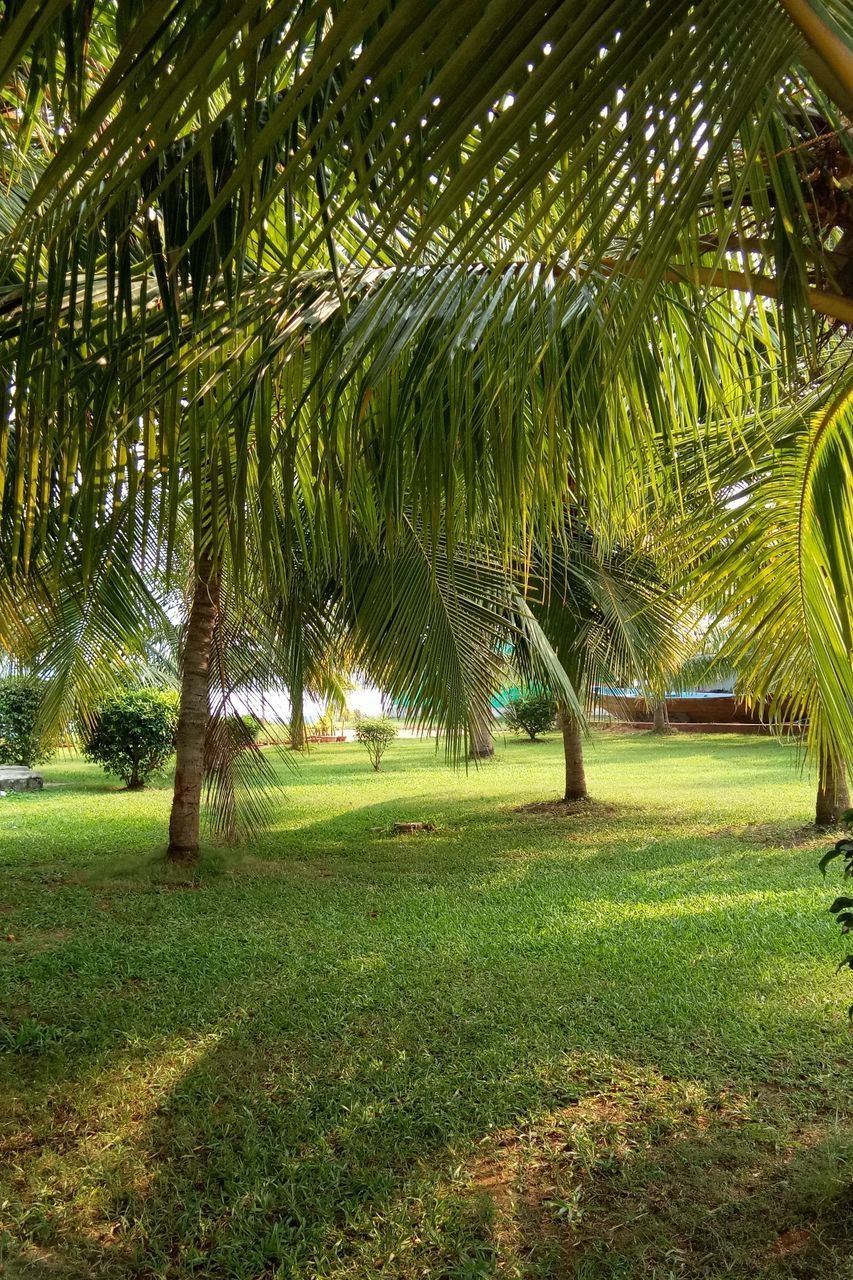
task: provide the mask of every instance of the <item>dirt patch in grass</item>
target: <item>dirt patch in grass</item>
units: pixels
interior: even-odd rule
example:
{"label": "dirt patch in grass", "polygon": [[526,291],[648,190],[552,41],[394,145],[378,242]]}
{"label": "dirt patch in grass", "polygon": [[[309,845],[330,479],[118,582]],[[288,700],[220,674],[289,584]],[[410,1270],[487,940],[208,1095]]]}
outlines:
{"label": "dirt patch in grass", "polygon": [[800,1125],[793,1113],[782,1137],[778,1115],[771,1124],[758,1102],[733,1093],[705,1094],[697,1084],[652,1077],[644,1081],[614,1079],[614,1091],[591,1094],[537,1121],[494,1133],[466,1169],[467,1194],[486,1204],[490,1231],[499,1259],[497,1275],[575,1275],[618,1257],[626,1275],[678,1274],[691,1277],[724,1274],[742,1278],[829,1276],[845,1255],[849,1188],[827,1186],[820,1168],[832,1169],[833,1136],[828,1128]]}
{"label": "dirt patch in grass", "polygon": [[720,836],[734,838],[762,848],[804,848],[813,847],[817,850],[832,844],[846,834],[843,829],[820,829],[811,824],[793,828],[781,824],[768,822],[769,823],[751,823],[744,826],[731,826],[720,829],[716,834]]}
{"label": "dirt patch in grass", "polygon": [[496,1132],[468,1167],[469,1194],[488,1204],[492,1236],[500,1259],[498,1274],[521,1274],[518,1266],[544,1267],[544,1274],[571,1274],[588,1236],[584,1228],[593,1176],[600,1165],[613,1193],[612,1175],[630,1156],[642,1131],[663,1126],[667,1131],[691,1118],[698,1121],[699,1098],[686,1093],[683,1088],[661,1078],[647,1082],[626,1081],[612,1093],[592,1093],[531,1123]]}
{"label": "dirt patch in grass", "polygon": [[47,951],[60,944],[67,941],[74,936],[72,930],[58,928],[50,930],[35,930],[31,929],[2,935],[6,942],[30,953],[38,953]]}
{"label": "dirt patch in grass", "polygon": [[21,1249],[11,1264],[10,1277],[16,1277],[20,1280],[40,1280],[44,1277],[56,1276],[58,1280],[76,1280],[84,1274],[82,1269],[69,1270],[65,1259],[51,1250],[28,1244]]}
{"label": "dirt patch in grass", "polygon": [[770,1254],[778,1258],[785,1258],[792,1254],[801,1253],[811,1242],[812,1236],[809,1231],[802,1229],[784,1231],[771,1247]]}
{"label": "dirt patch in grass", "polygon": [[592,799],[570,801],[560,800],[530,802],[514,808],[512,812],[540,817],[567,818],[587,818],[609,816],[619,811],[617,806]]}

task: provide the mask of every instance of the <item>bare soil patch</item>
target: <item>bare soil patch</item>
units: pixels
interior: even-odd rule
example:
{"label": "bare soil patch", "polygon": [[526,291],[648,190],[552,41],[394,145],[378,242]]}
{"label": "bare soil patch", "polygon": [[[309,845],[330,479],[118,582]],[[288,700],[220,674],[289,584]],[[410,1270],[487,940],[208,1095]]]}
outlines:
{"label": "bare soil patch", "polygon": [[813,823],[793,828],[781,824],[769,823],[753,823],[742,826],[729,826],[721,829],[715,834],[735,838],[760,847],[792,848],[811,847],[819,849],[832,844],[846,834],[843,828],[817,828]]}
{"label": "bare soil patch", "polygon": [[512,812],[542,817],[565,818],[571,817],[577,818],[606,816],[618,812],[617,806],[592,799],[571,801],[559,800],[530,802],[514,808]]}

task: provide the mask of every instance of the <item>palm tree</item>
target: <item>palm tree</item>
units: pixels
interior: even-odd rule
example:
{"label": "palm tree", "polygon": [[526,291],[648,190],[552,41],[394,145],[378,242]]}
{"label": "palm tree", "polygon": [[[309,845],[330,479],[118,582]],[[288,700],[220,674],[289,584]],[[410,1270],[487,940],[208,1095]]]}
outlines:
{"label": "palm tree", "polygon": [[[761,377],[763,334],[751,345],[715,309],[686,313],[680,301],[671,297],[673,374],[660,380],[645,327],[625,354],[621,373],[601,396],[590,374],[605,353],[588,339],[578,350],[578,374],[566,374],[572,325],[586,326],[594,300],[588,288],[532,286],[520,326],[517,290],[504,299],[499,281],[488,294],[465,272],[454,276],[455,296],[442,302],[450,324],[436,330],[431,290],[446,290],[447,275],[406,282],[415,304],[426,293],[425,308],[410,307],[410,332],[391,360],[385,353],[399,323],[388,305],[402,296],[398,278],[375,280],[345,330],[339,304],[329,297],[329,280],[315,282],[283,337],[271,326],[272,342],[251,341],[265,350],[265,366],[244,378],[239,360],[206,364],[206,381],[191,359],[179,385],[171,373],[158,409],[149,413],[159,439],[173,428],[177,470],[140,475],[139,441],[95,452],[90,473],[78,461],[69,502],[52,503],[29,555],[49,545],[57,565],[70,538],[87,537],[79,521],[92,518],[90,485],[96,488],[95,530],[106,546],[119,528],[137,542],[127,556],[144,558],[149,541],[161,540],[168,561],[181,502],[189,501],[194,558],[192,590],[185,633],[176,779],[170,845],[174,858],[196,856],[219,600],[225,577],[232,593],[248,590],[250,566],[260,566],[262,582],[250,590],[291,602],[298,617],[298,550],[309,548],[311,574],[337,573],[357,515],[364,539],[376,544],[410,519],[404,503],[415,502],[416,519],[460,544],[491,529],[494,546],[524,544],[524,526],[547,530],[556,500],[570,488],[586,491],[591,509],[607,510],[609,521],[629,508],[633,490],[627,470],[641,461],[632,424],[658,418],[662,384],[670,410],[688,420],[700,395],[708,420],[731,406],[732,398],[716,399],[701,358],[675,362],[685,348],[714,355],[713,369]],[[144,428],[147,381],[126,376],[131,432]],[[86,369],[86,396],[96,400],[109,358]],[[615,439],[621,441],[625,478],[604,461]],[[518,341],[524,334],[531,352],[529,373],[517,375]],[[266,405],[270,417],[246,419],[243,406],[250,392],[252,406]],[[466,338],[464,348],[447,351],[447,329]],[[325,377],[330,366],[341,371],[333,396]],[[202,387],[177,414],[171,401]],[[367,365],[370,392],[353,374]],[[230,415],[216,416],[218,400],[234,405]],[[514,368],[516,385],[507,390],[506,374]],[[279,408],[282,400],[297,407],[289,415]],[[264,471],[255,460],[273,452]],[[154,325],[155,354],[163,333]],[[448,445],[459,464],[448,468]],[[289,663],[294,684],[304,677]],[[340,487],[341,466],[351,488]],[[652,444],[639,440],[646,457]]]}
{"label": "palm tree", "polygon": [[818,758],[818,782],[815,809],[815,826],[819,828],[838,826],[850,807],[850,801],[845,763],[828,754]]}
{"label": "palm tree", "polygon": [[[740,294],[769,295],[781,304],[786,362],[819,354],[817,317],[853,318],[845,287],[847,196],[838,176],[844,161],[842,112],[850,107],[849,13],[840,0],[766,0],[721,11],[709,2],[653,6],[512,3],[473,22],[451,6],[405,0],[391,9],[163,0],[132,24],[123,5],[72,6],[64,0],[6,10],[0,46],[5,151],[2,349],[7,410],[0,417],[4,480],[3,547],[10,582],[36,570],[48,547],[79,543],[89,576],[117,521],[159,534],[168,555],[182,490],[191,488],[195,593],[186,632],[174,850],[192,846],[216,610],[223,574],[240,582],[246,530],[269,549],[282,494],[317,464],[317,546],[339,542],[342,513],[327,509],[341,470],[350,477],[355,459],[383,474],[383,520],[393,524],[410,492],[434,530],[442,519],[448,482],[465,493],[456,539],[496,505],[507,549],[558,520],[566,498],[581,492],[593,511],[624,497],[619,461],[649,468],[655,437],[638,405],[670,398],[704,422],[724,420],[732,436],[777,358],[763,310],[745,321]],[[678,388],[673,372],[688,351],[692,286],[733,290],[732,326],[764,333],[765,349],[742,385],[700,344],[703,392]],[[270,555],[266,578],[286,597],[289,525],[282,548]],[[826,689],[827,721],[839,739],[847,731],[848,709]],[[473,360],[457,358],[474,316],[480,327]],[[429,338],[450,306],[457,337]],[[518,300],[542,294],[535,324]],[[557,315],[543,346],[542,315]]]}
{"label": "palm tree", "polygon": [[[818,773],[816,826],[835,824],[847,808],[846,763],[853,758],[849,708],[853,703],[853,675],[850,668],[853,567],[845,537],[853,519],[853,450],[850,435],[853,410],[847,397],[832,398],[833,379],[815,386],[774,423],[773,443],[757,456],[726,457],[713,477],[716,497],[709,508],[694,510],[676,533],[683,553],[693,539],[692,590],[695,599],[725,624],[721,655],[738,672],[738,688],[784,732],[797,732],[806,725],[806,742]],[[846,342],[838,356],[847,360]]]}
{"label": "palm tree", "polygon": [[474,760],[486,760],[492,758],[495,752],[493,736],[493,717],[491,706],[482,709],[472,725],[471,732],[469,755]]}
{"label": "palm tree", "polygon": [[653,725],[652,732],[658,736],[665,736],[673,732],[670,727],[665,694],[659,694],[651,699],[651,707],[653,718]]}
{"label": "palm tree", "polygon": [[[531,604],[585,708],[594,703],[597,684],[621,685],[637,683],[647,688],[654,687],[682,660],[688,649],[683,620],[685,611],[645,549],[606,545],[575,520],[568,523],[565,538],[553,545],[539,599]],[[558,703],[558,719],[563,739],[565,766],[564,801],[585,800],[588,796],[583,755],[584,720],[575,709]]]}

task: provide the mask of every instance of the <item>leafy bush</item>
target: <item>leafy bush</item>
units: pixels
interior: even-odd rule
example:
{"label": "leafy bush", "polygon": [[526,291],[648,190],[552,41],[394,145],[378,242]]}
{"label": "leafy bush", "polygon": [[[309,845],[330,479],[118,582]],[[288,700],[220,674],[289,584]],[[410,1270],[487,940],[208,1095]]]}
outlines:
{"label": "leafy bush", "polygon": [[375,771],[379,771],[381,758],[390,742],[397,736],[397,728],[393,721],[385,717],[364,717],[359,719],[356,725],[356,739],[366,747]]}
{"label": "leafy bush", "polygon": [[28,676],[0,678],[0,764],[16,764],[31,767],[35,764],[48,758],[50,753],[37,731],[37,722],[43,691],[43,684],[38,678]]}
{"label": "leafy bush", "polygon": [[553,698],[547,693],[532,690],[516,696],[508,701],[504,710],[504,721],[514,733],[526,733],[531,740],[536,740],[537,736],[553,728],[555,724],[556,708]]}
{"label": "leafy bush", "polygon": [[174,749],[178,715],[177,694],[145,688],[123,690],[113,695],[102,705],[84,737],[84,755],[124,781],[129,790],[142,788],[152,773],[162,768]]}

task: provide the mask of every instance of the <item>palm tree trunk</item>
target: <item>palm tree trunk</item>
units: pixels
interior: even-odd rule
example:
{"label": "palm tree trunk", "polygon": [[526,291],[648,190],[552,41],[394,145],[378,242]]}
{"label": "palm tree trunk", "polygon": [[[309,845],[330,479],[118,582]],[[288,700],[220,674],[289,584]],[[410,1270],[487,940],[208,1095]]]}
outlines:
{"label": "palm tree trunk", "polygon": [[652,703],[653,723],[653,733],[661,735],[669,735],[672,731],[670,727],[665,699],[657,699]]}
{"label": "palm tree trunk", "polygon": [[301,688],[292,687],[289,691],[291,706],[291,713],[289,725],[289,736],[291,749],[295,751],[304,751],[306,746],[303,693]]}
{"label": "palm tree trunk", "polygon": [[302,626],[294,637],[291,653],[291,667],[288,691],[291,707],[288,731],[291,749],[300,752],[306,750],[306,741],[304,711],[304,681],[303,668],[304,656],[302,642]]}
{"label": "palm tree trunk", "polygon": [[816,802],[815,825],[819,827],[830,827],[836,825],[850,805],[845,766],[835,757],[827,753],[822,753],[820,763],[819,778]]}
{"label": "palm tree trunk", "polygon": [[471,726],[469,753],[470,758],[477,759],[486,759],[494,756],[494,744],[491,729],[491,715],[489,711],[483,710],[477,714]]}
{"label": "palm tree trunk", "polygon": [[209,718],[209,672],[218,602],[218,579],[211,557],[203,556],[199,562],[183,654],[181,692],[176,740],[176,772],[170,824],[170,839],[167,856],[172,861],[191,864],[197,861],[199,852],[200,810],[204,768],[205,741]]}
{"label": "palm tree trunk", "polygon": [[585,775],[583,752],[583,738],[579,724],[567,709],[560,708],[558,717],[563,739],[565,766],[565,786],[564,801],[569,802],[588,798],[587,785]]}

